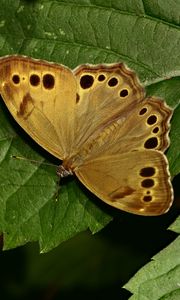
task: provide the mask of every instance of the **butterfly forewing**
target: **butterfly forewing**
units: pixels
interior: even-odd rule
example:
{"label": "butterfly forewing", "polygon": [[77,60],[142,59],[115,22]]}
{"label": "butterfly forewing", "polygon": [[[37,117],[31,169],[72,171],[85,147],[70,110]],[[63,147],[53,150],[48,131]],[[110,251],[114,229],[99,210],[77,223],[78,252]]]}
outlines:
{"label": "butterfly forewing", "polygon": [[85,144],[96,138],[108,125],[114,123],[129,105],[129,110],[144,98],[144,90],[140,84],[135,73],[126,68],[123,63],[116,63],[118,64],[102,65],[84,65],[80,66],[73,71],[76,77],[78,89],[78,96],[76,116],[76,129],[77,135],[74,147],[75,152],[85,146]]}
{"label": "butterfly forewing", "polygon": [[113,122],[102,129],[99,135],[95,140],[88,144],[84,148],[82,147],[81,151],[82,155],[86,152],[86,160],[92,157],[96,157],[105,153],[108,155],[118,154],[117,153],[121,154],[129,152],[143,150],[147,150],[151,149],[165,151],[169,145],[169,139],[170,119],[172,115],[172,110],[162,101],[154,97],[155,98],[147,98],[142,101],[135,106],[132,110],[128,112],[127,110],[121,112],[118,119]]}
{"label": "butterfly forewing", "polygon": [[71,71],[67,68],[63,66],[42,61],[35,60],[20,56],[11,56],[0,59],[0,88],[1,94],[5,103],[13,116],[23,129],[36,141],[45,149],[57,157],[63,159],[71,152],[72,145],[74,138],[74,112],[76,100],[76,81]]}

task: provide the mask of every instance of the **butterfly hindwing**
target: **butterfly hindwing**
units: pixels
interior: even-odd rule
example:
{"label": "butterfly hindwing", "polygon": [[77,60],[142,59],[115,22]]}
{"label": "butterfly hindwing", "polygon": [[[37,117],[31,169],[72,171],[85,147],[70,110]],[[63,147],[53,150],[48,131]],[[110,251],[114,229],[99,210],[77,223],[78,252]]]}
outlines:
{"label": "butterfly hindwing", "polygon": [[105,202],[112,206],[123,210],[129,212],[142,215],[158,215],[166,212],[172,204],[173,194],[167,160],[164,154],[154,150],[147,151],[135,151],[130,153],[118,154],[110,156],[103,155],[100,157],[88,161],[75,170],[76,175],[85,186],[97,196]]}

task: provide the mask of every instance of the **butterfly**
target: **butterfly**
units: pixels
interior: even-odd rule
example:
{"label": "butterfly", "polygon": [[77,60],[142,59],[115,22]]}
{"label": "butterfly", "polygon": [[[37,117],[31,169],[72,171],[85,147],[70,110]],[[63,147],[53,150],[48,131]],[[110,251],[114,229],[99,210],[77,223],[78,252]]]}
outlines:
{"label": "butterfly", "polygon": [[41,60],[32,59],[24,56],[15,55],[2,57],[0,61],[0,92],[3,99],[10,112],[22,128],[41,146],[57,158],[63,161],[58,170],[58,174],[62,177],[75,174],[86,187],[98,197],[109,205],[128,212],[141,215],[159,215],[168,211],[173,201],[173,192],[170,177],[168,162],[163,152],[169,147],[169,133],[172,111],[165,102],[155,97],[146,97],[144,89],[140,83],[136,73],[131,70],[123,63],[90,65],[86,64],[79,66],[73,71],[62,65]]}

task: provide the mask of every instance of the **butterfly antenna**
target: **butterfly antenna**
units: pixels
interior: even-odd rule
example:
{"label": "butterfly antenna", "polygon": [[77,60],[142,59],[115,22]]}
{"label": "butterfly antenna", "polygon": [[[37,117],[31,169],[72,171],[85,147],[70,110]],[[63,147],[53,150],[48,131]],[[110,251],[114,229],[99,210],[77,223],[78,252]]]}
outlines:
{"label": "butterfly antenna", "polygon": [[16,159],[27,161],[37,164],[41,164],[51,166],[53,166],[57,168],[58,166],[58,165],[50,163],[43,162],[36,160],[31,159],[19,156],[13,155],[11,155],[11,158]]}

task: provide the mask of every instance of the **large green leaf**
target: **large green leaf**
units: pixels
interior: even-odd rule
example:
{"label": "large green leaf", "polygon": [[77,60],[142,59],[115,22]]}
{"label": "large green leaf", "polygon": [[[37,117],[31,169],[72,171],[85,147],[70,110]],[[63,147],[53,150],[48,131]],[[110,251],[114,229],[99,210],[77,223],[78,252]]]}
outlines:
{"label": "large green leaf", "polygon": [[[178,148],[179,142],[179,111],[178,104],[180,93],[179,83],[180,69],[179,55],[180,51],[179,41],[180,35],[178,24],[178,13],[180,6],[178,2],[171,1],[165,2],[129,0],[106,1],[98,0],[45,1],[41,0],[33,1],[26,1],[0,0],[1,7],[0,14],[0,56],[17,53],[58,62],[73,68],[82,63],[98,63],[124,61],[127,65],[138,73],[141,81],[148,87],[148,94],[158,95],[166,100],[175,110],[172,126],[171,137],[172,142],[168,154],[172,176],[178,174],[180,169],[180,161]],[[20,155],[43,162],[46,157],[50,161],[54,160],[31,141],[11,118],[1,102],[0,121],[0,184],[1,188],[0,199],[1,206],[0,213],[0,227],[4,235],[4,249],[12,248],[33,240],[39,240],[42,253],[47,251],[79,232],[88,228],[93,232],[98,231],[111,220],[110,211],[105,204],[101,205],[100,200],[96,199],[74,180],[64,181],[61,185],[57,200],[58,186],[54,167],[12,159],[10,155]]]}

